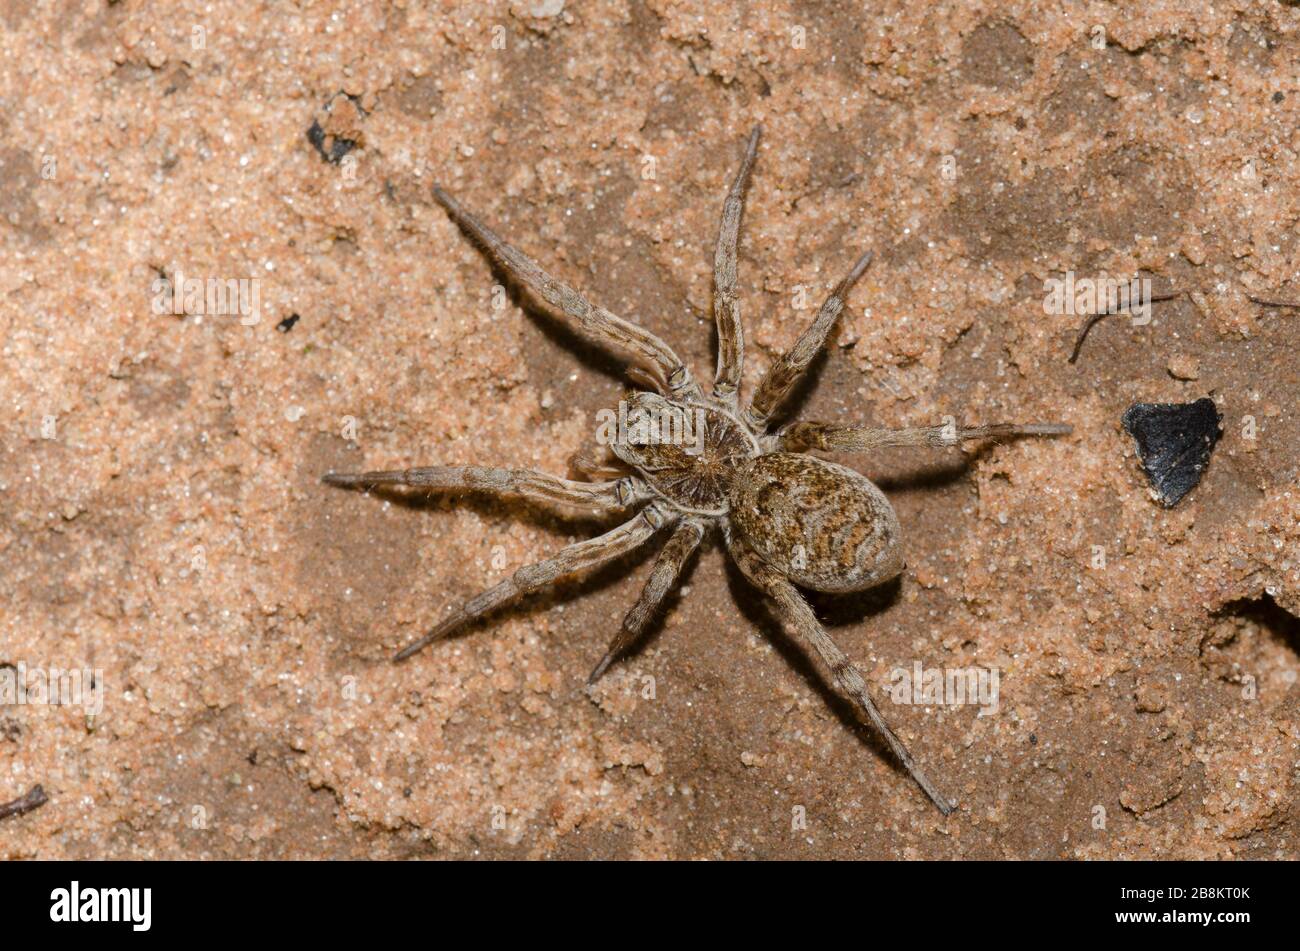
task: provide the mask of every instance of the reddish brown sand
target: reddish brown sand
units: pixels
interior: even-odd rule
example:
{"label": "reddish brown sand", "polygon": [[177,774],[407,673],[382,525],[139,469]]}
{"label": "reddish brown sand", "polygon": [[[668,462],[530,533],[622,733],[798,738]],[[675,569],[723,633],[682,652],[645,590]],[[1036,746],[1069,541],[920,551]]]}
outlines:
{"label": "reddish brown sand", "polygon": [[[104,707],[0,705],[0,803],[43,783],[49,804],[0,824],[0,857],[1296,857],[1300,593],[1300,313],[1247,299],[1300,300],[1300,8],[1268,1],[1108,3],[839,3],[573,2],[273,4],[0,0],[0,305],[3,417],[0,421],[0,664],[101,669]],[[958,811],[944,820],[789,642],[712,544],[654,636],[588,695],[579,688],[645,579],[644,556],[508,612],[399,666],[386,659],[461,599],[594,529],[513,504],[443,499],[408,505],[320,486],[323,471],[439,463],[531,466],[560,474],[622,392],[616,364],[511,302],[494,309],[492,270],[429,197],[436,180],[568,282],[662,335],[705,377],[712,367],[711,258],[720,206],[749,128],[766,129],[742,231],[740,270],[752,386],[862,249],[876,249],[800,415],[889,425],[1044,420],[1072,422],[1072,437],[846,458],[889,492],[906,531],[908,569],[901,583],[871,596],[815,599],[834,636],[882,692],[894,667],[997,669],[1000,707],[881,704]],[[1131,402],[1189,401],[1211,395],[1225,430],[1201,487],[1171,512],[1154,504],[1119,416]],[[1066,362],[1081,317],[1043,313],[1043,280],[1064,272],[1146,276],[1191,295],[1157,306],[1149,326],[1112,316],[1094,328],[1076,365]],[[260,318],[154,312],[158,272],[259,282]]]}

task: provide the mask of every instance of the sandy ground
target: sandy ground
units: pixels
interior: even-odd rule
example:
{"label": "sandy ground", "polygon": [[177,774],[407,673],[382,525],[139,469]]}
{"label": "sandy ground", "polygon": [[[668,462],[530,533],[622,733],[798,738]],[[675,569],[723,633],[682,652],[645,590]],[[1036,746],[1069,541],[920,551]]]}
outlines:
{"label": "sandy ground", "polygon": [[[1284,2],[994,3],[669,2],[287,3],[0,0],[0,590],[0,679],[58,668],[97,671],[103,701],[0,704],[0,803],[43,784],[49,804],[0,823],[1,857],[1296,857],[1296,772],[1300,754],[1300,363],[1295,344],[1300,311],[1249,300],[1300,301],[1300,9]],[[880,693],[886,714],[960,810],[944,820],[788,641],[715,544],[705,549],[653,637],[588,696],[580,686],[645,579],[649,553],[499,616],[398,666],[386,658],[463,598],[597,528],[511,503],[445,498],[403,503],[320,486],[323,471],[440,463],[532,466],[562,475],[623,390],[616,363],[509,299],[494,298],[492,269],[430,199],[437,180],[560,276],[668,339],[702,377],[712,370],[711,263],[718,213],[748,129],[765,128],[739,256],[752,387],[862,248],[877,250],[799,412],[803,418],[926,426],[940,421],[1068,420],[1072,437],[845,458],[889,492],[906,532],[908,569],[900,583],[862,597],[814,599],[820,615]],[[1201,486],[1172,511],[1154,503],[1120,418],[1131,402],[1187,402],[1216,400],[1225,430]],[[1080,315],[1044,313],[1044,278],[1142,274],[1187,296],[1155,306],[1150,324],[1107,318],[1068,364]],[[888,702],[892,670],[996,670],[999,706]],[[168,306],[155,281],[247,282],[258,307]]]}

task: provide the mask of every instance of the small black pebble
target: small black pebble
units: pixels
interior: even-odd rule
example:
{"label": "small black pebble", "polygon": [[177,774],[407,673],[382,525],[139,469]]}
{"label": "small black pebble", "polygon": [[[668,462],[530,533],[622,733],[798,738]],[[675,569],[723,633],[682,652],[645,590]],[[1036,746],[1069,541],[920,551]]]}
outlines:
{"label": "small black pebble", "polygon": [[308,141],[316,150],[322,159],[331,164],[338,165],[347,154],[357,147],[357,142],[347,138],[331,136],[326,133],[318,121],[314,119],[306,134]]}
{"label": "small black pebble", "polygon": [[1285,93],[1278,91],[1273,94],[1272,101],[1275,103],[1279,103],[1283,102],[1285,98]]}
{"label": "small black pebble", "polygon": [[284,319],[276,325],[278,330],[283,333],[289,332],[301,317],[298,313],[293,313]]}
{"label": "small black pebble", "polygon": [[1134,437],[1143,467],[1162,504],[1166,507],[1173,507],[1199,483],[1214,447],[1220,437],[1221,418],[1213,399],[1203,398],[1188,404],[1134,404],[1127,409],[1122,418],[1123,427]]}

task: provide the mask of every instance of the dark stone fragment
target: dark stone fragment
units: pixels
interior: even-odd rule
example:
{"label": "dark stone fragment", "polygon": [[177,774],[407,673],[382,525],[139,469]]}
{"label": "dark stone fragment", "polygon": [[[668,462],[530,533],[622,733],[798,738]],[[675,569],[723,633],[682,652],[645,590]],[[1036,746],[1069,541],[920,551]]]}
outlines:
{"label": "dark stone fragment", "polygon": [[1134,404],[1127,409],[1122,419],[1123,426],[1135,439],[1141,462],[1151,484],[1165,507],[1173,507],[1199,483],[1214,447],[1220,437],[1221,418],[1213,399],[1203,398],[1188,404]]}
{"label": "dark stone fragment", "polygon": [[347,154],[357,147],[357,143],[350,139],[328,135],[318,121],[314,120],[307,131],[307,139],[316,150],[322,159],[337,166]]}
{"label": "dark stone fragment", "polygon": [[276,329],[283,333],[289,332],[300,318],[299,314],[295,312],[281,321],[276,325]]}

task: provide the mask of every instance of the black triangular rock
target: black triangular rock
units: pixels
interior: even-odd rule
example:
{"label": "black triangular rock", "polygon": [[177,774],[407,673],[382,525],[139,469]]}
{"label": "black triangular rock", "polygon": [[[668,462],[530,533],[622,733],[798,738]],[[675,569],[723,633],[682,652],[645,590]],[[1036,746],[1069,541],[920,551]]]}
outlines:
{"label": "black triangular rock", "polygon": [[1186,404],[1160,404],[1138,403],[1128,407],[1122,418],[1123,427],[1134,437],[1143,467],[1162,504],[1166,507],[1174,506],[1199,483],[1214,447],[1220,437],[1221,417],[1213,400],[1208,397]]}

